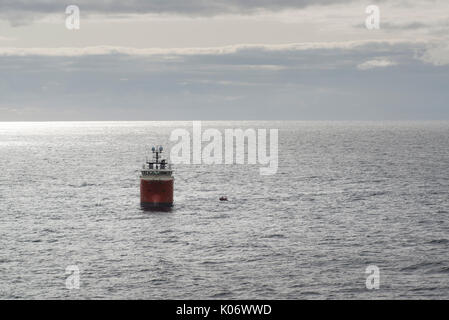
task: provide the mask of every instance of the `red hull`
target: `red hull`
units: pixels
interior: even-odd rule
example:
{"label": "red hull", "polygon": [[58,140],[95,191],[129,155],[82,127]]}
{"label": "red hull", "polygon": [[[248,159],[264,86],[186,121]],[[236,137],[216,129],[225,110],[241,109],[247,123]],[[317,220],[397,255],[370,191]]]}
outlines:
{"label": "red hull", "polygon": [[149,180],[141,179],[140,191],[141,199],[141,205],[144,207],[171,207],[173,204],[173,179],[163,180]]}

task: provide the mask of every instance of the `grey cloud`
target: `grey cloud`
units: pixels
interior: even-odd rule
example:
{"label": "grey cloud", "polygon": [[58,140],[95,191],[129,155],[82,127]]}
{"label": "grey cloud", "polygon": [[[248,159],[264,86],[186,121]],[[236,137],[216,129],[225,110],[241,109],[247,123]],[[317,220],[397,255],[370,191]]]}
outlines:
{"label": "grey cloud", "polygon": [[[177,0],[135,0],[125,1],[115,0],[97,1],[79,0],[69,4],[77,5],[84,10],[97,13],[176,13],[198,15],[205,15],[225,13],[240,13],[251,12],[262,9],[273,10],[278,10],[292,8],[301,8],[312,5],[325,5],[338,3],[351,2],[351,0],[279,0],[275,1],[269,0]],[[64,11],[65,6],[60,1],[38,0],[1,0],[0,5],[0,11],[38,12],[47,13]]]}
{"label": "grey cloud", "polygon": [[[380,27],[382,30],[391,31],[411,31],[424,29],[428,29],[434,27],[434,25],[428,23],[424,23],[416,21],[412,22],[404,23],[401,24],[397,23],[385,22],[381,22]],[[364,23],[361,23],[353,25],[354,28],[359,29],[366,29],[366,27]],[[445,24],[440,24],[443,25]]]}
{"label": "grey cloud", "polygon": [[326,5],[338,3],[352,2],[353,0],[244,0],[134,0],[127,1],[115,0],[96,1],[86,0],[79,0],[68,3],[62,3],[56,0],[0,0],[0,18],[8,20],[14,26],[25,24],[29,23],[48,14],[52,14],[59,13],[64,14],[66,6],[70,4],[78,5],[83,15],[96,14],[112,14],[116,15],[125,14],[163,13],[172,14],[177,14],[191,16],[211,16],[223,14],[250,14],[262,10],[277,11],[285,9],[298,8],[302,8],[314,5]]}
{"label": "grey cloud", "polygon": [[411,22],[402,24],[386,22],[382,23],[382,28],[384,28],[390,30],[414,30],[428,28],[432,26],[429,24],[424,23],[416,21],[415,22]]}
{"label": "grey cloud", "polygon": [[[161,119],[165,120],[214,119],[428,119],[432,118],[449,119],[447,104],[449,97],[449,66],[436,67],[416,59],[416,51],[425,50],[425,43],[399,43],[377,42],[322,48],[317,45],[300,50],[290,46],[276,49],[250,46],[222,53],[218,50],[205,53],[170,53],[171,59],[167,59],[166,53],[139,55],[120,53],[71,56],[23,55],[7,55],[0,58],[0,119],[5,120],[112,120]],[[367,63],[374,68],[359,70],[358,65],[382,59],[396,62],[394,67],[384,66],[376,69],[376,63]]]}
{"label": "grey cloud", "polygon": [[[94,61],[93,65],[87,67],[95,69],[106,63],[117,60],[127,64],[130,69],[139,62],[144,64],[138,68],[149,68],[149,72],[155,68],[164,70],[177,69],[183,69],[191,67],[210,70],[216,68],[230,68],[246,70],[258,70],[275,71],[288,68],[305,69],[332,69],[355,66],[367,60],[382,58],[401,62],[401,64],[408,64],[426,52],[428,45],[424,42],[394,41],[358,41],[353,42],[317,43],[303,43],[280,45],[241,45],[205,48],[173,48],[169,49],[114,47],[104,46],[80,48],[16,48],[0,47],[0,56],[14,58],[25,62],[34,57],[42,57],[42,61],[55,57],[54,61],[62,61],[63,65],[54,64],[54,68],[83,68],[87,62]],[[7,68],[11,64],[3,64],[2,67]],[[113,62],[108,68],[114,68]]]}

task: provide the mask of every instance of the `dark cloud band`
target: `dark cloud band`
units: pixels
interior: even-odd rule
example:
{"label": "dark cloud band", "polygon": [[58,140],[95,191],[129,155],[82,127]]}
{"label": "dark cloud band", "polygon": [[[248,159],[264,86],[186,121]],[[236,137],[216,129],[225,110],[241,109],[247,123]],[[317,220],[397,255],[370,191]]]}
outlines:
{"label": "dark cloud band", "polygon": [[[312,5],[326,5],[338,3],[353,2],[349,0],[242,0],[175,0],[131,0],[127,1],[113,0],[100,1],[78,0],[70,4],[77,5],[85,12],[109,14],[122,13],[172,13],[176,14],[206,16],[211,15],[235,13],[252,13],[261,10],[279,11],[279,10],[295,8],[303,8]],[[6,13],[8,12],[39,13],[43,14],[48,13],[64,12],[65,6],[60,1],[36,0],[2,0],[0,3],[0,12]]]}

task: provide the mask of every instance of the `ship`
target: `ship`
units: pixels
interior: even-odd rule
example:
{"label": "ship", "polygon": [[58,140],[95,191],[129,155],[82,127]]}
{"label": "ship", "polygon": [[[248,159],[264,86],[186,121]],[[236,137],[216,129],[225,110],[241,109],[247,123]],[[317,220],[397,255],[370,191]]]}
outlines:
{"label": "ship", "polygon": [[152,160],[147,159],[142,168],[140,178],[140,204],[143,209],[148,209],[169,208],[173,207],[173,200],[174,180],[172,166],[162,155],[163,151],[163,146],[153,146],[151,150],[152,152]]}

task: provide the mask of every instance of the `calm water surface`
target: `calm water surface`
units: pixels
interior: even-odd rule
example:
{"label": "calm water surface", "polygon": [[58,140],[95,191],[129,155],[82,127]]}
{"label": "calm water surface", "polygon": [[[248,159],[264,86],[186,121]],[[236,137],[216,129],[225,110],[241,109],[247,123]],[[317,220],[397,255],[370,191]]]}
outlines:
{"label": "calm water surface", "polygon": [[[203,122],[203,127],[226,128],[279,128],[279,169],[275,176],[260,176],[258,165],[187,165],[175,167],[175,208],[170,212],[144,212],[139,207],[139,169],[145,158],[146,147],[156,144],[172,145],[167,139],[174,128],[192,129],[190,122],[61,122],[57,123],[0,123],[0,298],[62,299],[111,298],[139,299],[238,299],[318,299],[449,298],[449,122]],[[367,290],[365,268],[374,264],[380,268],[380,290]],[[67,290],[65,268],[77,264],[80,272],[80,290]],[[225,193],[231,201],[219,202],[217,198]]]}

